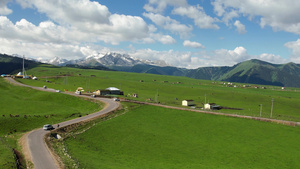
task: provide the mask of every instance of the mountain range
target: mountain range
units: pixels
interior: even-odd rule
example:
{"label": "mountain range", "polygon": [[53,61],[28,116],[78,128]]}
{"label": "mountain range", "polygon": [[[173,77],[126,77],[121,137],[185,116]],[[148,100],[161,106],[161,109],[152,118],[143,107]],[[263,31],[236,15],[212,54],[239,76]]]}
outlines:
{"label": "mountain range", "polygon": [[163,67],[151,65],[137,65],[130,67],[112,67],[114,70],[131,72],[142,73],[148,73],[164,75],[183,76],[198,79],[220,81],[234,82],[255,84],[266,85],[271,85],[289,87],[300,87],[300,65],[295,63],[279,64],[274,64],[255,59],[245,61],[230,67],[229,66],[211,67],[202,67],[195,69],[190,69],[171,67],[172,66]]}
{"label": "mountain range", "polygon": [[[133,58],[126,54],[112,53],[102,54],[98,54],[89,56],[85,58],[76,60],[70,60],[70,61],[56,57],[45,63],[53,64],[59,66],[66,66],[80,68],[90,68],[104,70],[113,70],[140,73],[148,73],[161,75],[184,76],[197,79],[220,81],[224,81],[244,83],[290,87],[300,87],[300,65],[294,63],[278,64],[274,64],[255,59],[250,60],[239,63],[233,66],[207,67],[202,67],[195,69],[188,69],[169,66],[163,61],[158,61],[154,62],[149,60],[144,60]],[[6,55],[0,55],[0,67],[4,65],[2,57],[15,57]],[[4,71],[0,68],[1,73]],[[9,74],[9,71],[5,72]]]}
{"label": "mountain range", "polygon": [[167,66],[167,64],[163,61],[156,61],[144,60],[132,57],[127,54],[112,53],[111,52],[104,54],[100,53],[88,56],[84,58],[76,60],[70,60],[62,59],[58,57],[54,57],[54,58],[48,61],[44,61],[44,63],[53,64],[53,65],[62,66],[70,65],[74,64],[82,66],[108,66],[106,67],[115,66],[132,66],[140,64],[152,65],[163,66]]}

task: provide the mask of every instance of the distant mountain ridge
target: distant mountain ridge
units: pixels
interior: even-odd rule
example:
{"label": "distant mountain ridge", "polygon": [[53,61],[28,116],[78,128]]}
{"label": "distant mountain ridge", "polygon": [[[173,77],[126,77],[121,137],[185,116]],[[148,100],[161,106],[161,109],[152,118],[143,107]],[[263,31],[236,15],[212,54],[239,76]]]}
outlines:
{"label": "distant mountain ridge", "polygon": [[[21,71],[22,71],[23,65],[23,60],[22,56],[16,55],[11,56],[9,55],[4,54],[0,54],[0,73],[3,74],[8,74],[17,73]],[[27,61],[24,64],[25,69],[29,69],[34,67],[41,63],[39,63],[33,60],[24,59]]]}
{"label": "distant mountain ridge", "polygon": [[46,63],[55,65],[60,66],[64,66],[72,64],[76,64],[82,66],[128,66],[132,66],[140,64],[154,65],[159,66],[167,66],[167,64],[163,61],[156,61],[144,60],[132,57],[127,54],[112,53],[110,52],[105,54],[100,53],[88,56],[84,58],[76,60],[67,60],[56,57],[48,61],[45,61]]}
{"label": "distant mountain ridge", "polygon": [[[106,54],[102,54],[92,55],[83,59],[67,61],[56,58],[52,59],[52,63],[61,66],[66,66],[85,69],[89,68],[101,70],[113,70],[140,73],[146,73],[162,75],[183,76],[198,79],[220,81],[224,81],[244,83],[267,85],[272,85],[288,87],[300,87],[300,65],[295,63],[279,64],[274,64],[255,59],[250,60],[239,63],[233,66],[207,67],[202,67],[195,69],[188,69],[169,66],[163,61],[156,62],[148,61],[132,58],[128,55],[124,55],[116,53],[108,53]],[[16,72],[16,69],[21,70],[21,60],[23,59],[13,56],[0,54],[0,73],[7,73]],[[27,67],[29,68],[38,64],[39,63],[33,61],[27,62],[25,63],[30,63]]]}
{"label": "distant mountain ridge", "polygon": [[255,84],[268,85],[282,86],[287,87],[300,87],[300,65],[295,63],[279,64],[273,64],[255,59],[242,62],[231,67],[227,66],[213,67],[202,67],[195,69],[190,69],[171,67],[162,67],[151,65],[137,65],[130,67],[112,67],[112,69],[120,71],[134,72],[139,73],[148,73],[164,75],[183,76],[198,79],[209,80],[234,82]]}

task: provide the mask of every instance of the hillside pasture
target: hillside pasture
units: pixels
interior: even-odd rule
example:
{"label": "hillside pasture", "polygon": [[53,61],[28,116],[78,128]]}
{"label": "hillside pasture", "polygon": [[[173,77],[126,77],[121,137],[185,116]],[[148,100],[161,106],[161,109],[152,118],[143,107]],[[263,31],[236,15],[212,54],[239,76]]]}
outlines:
{"label": "hillside pasture", "polygon": [[278,169],[287,168],[299,168],[300,148],[300,128],[244,119],[204,114],[193,112],[170,109],[146,105],[141,105],[121,116],[96,124],[84,133],[67,138],[64,144],[69,155],[79,164],[79,168],[122,168],[126,169],[143,168],[161,168],[165,169],[170,168],[174,169],[179,168],[246,168]]}
{"label": "hillside pasture", "polygon": [[37,128],[41,128],[45,124],[53,124],[72,119],[81,116],[95,112],[104,106],[100,103],[92,102],[60,93],[55,93],[43,92],[25,87],[11,85],[2,78],[0,78],[0,108],[0,144],[1,142],[0,150],[1,154],[0,159],[0,168],[10,168],[15,165],[12,149],[20,149],[17,145],[17,141],[22,134]]}
{"label": "hillside pasture", "polygon": [[[28,70],[28,74],[33,74],[39,77],[39,80],[20,79],[20,82],[31,85],[38,86],[42,86],[46,85],[51,88],[58,89],[62,91],[74,92],[79,87],[83,87],[85,91],[92,92],[98,89],[104,89],[111,86],[119,88],[124,92],[124,99],[143,101],[181,107],[181,101],[185,99],[191,99],[195,101],[197,109],[201,109],[204,103],[215,103],[220,106],[239,109],[240,110],[224,109],[220,110],[219,112],[260,117],[260,105],[262,105],[262,117],[270,118],[271,114],[272,100],[274,98],[273,107],[272,118],[284,120],[300,121],[299,105],[300,99],[300,90],[296,88],[288,88],[284,90],[279,87],[274,86],[246,85],[251,87],[242,87],[246,84],[229,84],[226,82],[221,82],[204,80],[200,80],[176,76],[168,76],[149,74],[144,74],[110,71],[105,71],[85,69],[79,69],[63,67],[56,67],[47,65],[44,65]],[[134,94],[138,94],[138,98],[129,97]]]}

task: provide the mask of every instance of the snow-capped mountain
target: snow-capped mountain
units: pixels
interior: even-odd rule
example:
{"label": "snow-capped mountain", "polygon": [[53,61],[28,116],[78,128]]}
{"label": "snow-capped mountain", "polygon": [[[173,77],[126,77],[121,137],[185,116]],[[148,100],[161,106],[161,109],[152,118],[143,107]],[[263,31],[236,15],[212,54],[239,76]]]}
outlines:
{"label": "snow-capped mountain", "polygon": [[138,64],[146,64],[141,61],[142,60],[136,59],[135,59],[126,54],[112,53],[108,53],[101,57],[98,56],[103,54],[99,54],[92,56],[90,56],[90,59],[94,59],[95,60],[101,64],[107,66],[132,66]]}
{"label": "snow-capped mountain", "polygon": [[60,58],[56,56],[54,58],[49,60],[48,63],[51,64],[56,65],[60,65],[68,61],[68,60]]}
{"label": "snow-capped mountain", "polygon": [[101,53],[96,54],[88,56],[84,58],[76,60],[69,60],[63,59],[56,57],[48,61],[49,64],[64,66],[70,64],[75,64],[83,66],[133,66],[139,64],[144,64],[160,66],[168,66],[165,62],[161,60],[159,61],[141,60],[143,59],[134,58],[127,54],[113,53],[109,53],[111,52],[105,54]]}

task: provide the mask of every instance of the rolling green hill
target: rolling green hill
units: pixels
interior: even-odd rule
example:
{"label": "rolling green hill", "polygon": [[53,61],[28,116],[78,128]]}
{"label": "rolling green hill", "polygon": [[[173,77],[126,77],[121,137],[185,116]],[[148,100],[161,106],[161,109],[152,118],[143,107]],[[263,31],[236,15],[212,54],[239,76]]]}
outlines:
{"label": "rolling green hill", "polygon": [[[146,168],[143,166],[150,166],[150,168],[235,168],[295,168],[299,167],[297,151],[299,147],[297,143],[299,138],[294,136],[299,132],[299,127],[292,127],[250,120],[202,114],[193,112],[180,111],[142,105],[141,107],[115,119],[97,125],[89,131],[72,139],[67,140],[70,152],[85,168],[85,160],[91,160],[91,168],[99,168],[99,165],[121,167],[128,166],[128,168]],[[224,109],[217,111],[227,113],[254,116],[260,116],[260,105],[263,105],[262,117],[270,118],[271,99],[275,99],[272,119],[300,121],[299,106],[300,97],[299,89],[291,88],[283,90],[279,87],[269,86],[265,89],[250,87],[245,87],[237,82],[236,87],[231,87],[215,81],[201,80],[178,76],[171,76],[141,73],[134,73],[62,67],[55,67],[50,65],[42,64],[27,70],[28,74],[35,74],[39,80],[16,79],[22,83],[40,87],[46,85],[51,88],[72,92],[79,86],[83,87],[86,91],[93,91],[113,86],[121,89],[124,93],[124,99],[164,104],[181,107],[181,100],[186,99],[195,99],[196,109],[200,109],[204,102],[214,102],[225,107],[240,108],[240,110]],[[25,106],[24,103],[37,106],[23,107],[24,112],[20,113],[23,123],[38,117],[33,115],[40,115],[39,120],[34,120],[35,127],[40,126],[53,118],[60,122],[64,117],[75,118],[69,115],[81,113],[93,110],[97,107],[87,106],[91,109],[79,110],[82,106],[70,97],[64,96],[60,93],[46,93],[20,87],[16,88],[6,84],[1,79],[2,97],[2,109],[1,118],[5,120],[10,119],[19,120],[8,116],[10,114],[15,115],[19,110],[20,106],[12,106],[18,104]],[[258,70],[262,66],[269,70],[293,71],[293,75],[297,75],[297,65],[291,63],[283,65],[268,64],[257,60],[252,60],[233,67],[215,67],[197,70],[203,74],[220,78],[226,78],[231,77],[231,71],[238,76],[250,75],[254,67]],[[22,132],[23,128],[9,128],[5,133],[15,133]],[[43,115],[52,115],[52,107],[56,107],[54,116],[47,118]],[[71,113],[70,108],[74,105],[80,106]],[[100,158],[104,158],[105,162],[100,164],[96,162]],[[136,92],[139,97],[134,99],[131,95]],[[168,68],[164,72],[172,72],[173,68]],[[26,127],[25,132],[31,129]],[[6,122],[7,126],[13,126]],[[148,161],[143,159],[152,159]]]}
{"label": "rolling green hill", "polygon": [[[22,71],[23,65],[23,59],[18,57],[14,57],[9,55],[4,54],[0,54],[0,74],[11,74],[16,73],[20,71]],[[40,64],[42,64],[34,61],[26,60],[25,61],[24,65],[25,69],[29,69],[34,67]]]}
{"label": "rolling green hill", "polygon": [[[270,117],[271,101],[273,97],[275,100],[273,118],[295,121],[300,121],[299,107],[298,104],[300,98],[299,89],[291,88],[287,88],[283,91],[281,87],[271,86],[265,86],[257,85],[250,87],[243,87],[244,84],[235,83],[234,85],[228,85],[228,83],[213,81],[194,79],[181,76],[171,76],[140,73],[132,73],[116,71],[108,71],[88,69],[78,69],[66,67],[52,67],[48,65],[42,65],[29,70],[28,73],[36,75],[39,80],[21,79],[17,80],[21,82],[33,86],[46,86],[50,88],[58,89],[62,91],[70,91],[74,92],[78,87],[83,87],[85,91],[92,92],[98,89],[105,89],[109,87],[116,87],[121,89],[125,93],[122,97],[127,99],[153,103],[158,102],[165,105],[180,106],[183,99],[190,99],[194,100],[197,108],[200,109],[205,102],[215,103],[226,108],[237,108],[241,110],[223,109],[219,112],[255,116],[260,116],[260,105],[263,104],[262,117]],[[138,98],[130,97],[134,94],[138,94]]]}
{"label": "rolling green hill", "polygon": [[300,155],[298,151],[300,147],[299,127],[293,127],[251,120],[205,114],[193,112],[169,109],[154,106],[144,105],[140,105],[127,113],[104,122],[92,123],[88,126],[78,131],[72,131],[73,134],[68,137],[63,139],[64,143],[57,142],[65,147],[58,150],[66,149],[61,153],[64,159],[72,159],[77,163],[71,164],[65,168],[73,168],[75,164],[80,168],[120,168],[127,169],[143,168],[180,169],[185,168],[196,169],[203,168],[250,169],[300,168]]}
{"label": "rolling green hill", "polygon": [[[7,168],[18,168],[14,159],[14,155],[11,150],[15,148],[15,152],[20,151],[21,148],[17,145],[18,140],[21,136],[23,134],[36,128],[40,128],[45,124],[53,124],[83,116],[95,112],[104,106],[100,103],[95,103],[71,96],[60,93],[53,93],[38,91],[30,88],[17,86],[10,84],[2,78],[0,78],[0,119],[0,168],[6,169]],[[23,163],[25,161],[21,161],[22,165]]]}
{"label": "rolling green hill", "polygon": [[[112,66],[108,68],[101,65],[96,64],[96,62],[91,61],[90,65],[86,66],[72,65],[66,65],[69,67],[81,68],[85,69],[112,70],[140,73],[145,73],[163,75],[179,76],[183,76],[197,79],[234,82],[245,83],[257,84],[264,85],[271,85],[289,87],[300,87],[300,65],[295,63],[279,64],[273,64],[255,59],[245,61],[231,67],[226,66],[216,67],[202,67],[195,69],[190,69],[180,68],[169,66],[163,67],[151,65],[143,64],[131,66]],[[9,56],[10,55],[0,54],[0,73],[15,73],[22,70],[22,60],[21,58]],[[30,69],[42,63],[26,60],[25,64],[25,68]]]}
{"label": "rolling green hill", "polygon": [[280,64],[273,64],[255,59],[247,61],[245,61],[231,67],[226,66],[220,67],[203,67],[195,69],[188,69],[172,67],[162,67],[150,65],[136,65],[132,67],[113,67],[113,69],[121,71],[133,72],[140,73],[146,73],[164,75],[180,76],[184,76],[197,79],[210,80],[235,82],[256,84],[267,85],[283,86],[288,87],[300,87],[300,65],[294,63]]}
{"label": "rolling green hill", "polygon": [[249,60],[251,61],[246,61],[236,65],[229,71],[221,76],[222,77],[215,79],[217,80],[237,82],[257,84],[268,85],[284,86],[291,87],[300,87],[300,66],[296,64],[292,63],[284,64],[273,64],[265,62],[258,60]]}

